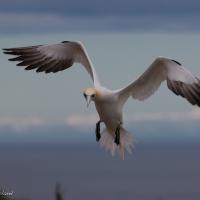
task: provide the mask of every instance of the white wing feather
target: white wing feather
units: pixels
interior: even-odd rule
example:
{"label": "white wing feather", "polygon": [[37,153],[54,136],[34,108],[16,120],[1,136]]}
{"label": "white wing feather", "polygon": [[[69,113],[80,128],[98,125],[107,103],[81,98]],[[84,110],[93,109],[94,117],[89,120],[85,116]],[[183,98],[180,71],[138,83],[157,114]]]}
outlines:
{"label": "white wing feather", "polygon": [[26,47],[14,48],[4,49],[4,53],[13,55],[17,56],[17,57],[9,59],[11,61],[19,61],[21,62],[16,65],[21,66],[26,66],[25,70],[29,70],[36,69],[37,72],[44,72],[49,73],[51,72],[56,73],[56,72],[64,70],[70,67],[75,63],[79,63],[82,64],[90,75],[93,81],[95,86],[99,86],[100,84],[97,74],[87,53],[84,46],[81,42],[75,42],[65,41],[63,42],[58,44],[48,45],[42,45]]}
{"label": "white wing feather", "polygon": [[188,70],[183,67],[176,61],[166,58],[158,57],[150,66],[138,79],[119,91],[120,97],[124,104],[128,97],[131,96],[136,99],[140,100],[144,100],[153,95],[163,81],[167,80],[168,88],[173,91],[176,95],[180,95],[186,98],[190,103],[200,105],[200,83],[198,79],[191,74]]}

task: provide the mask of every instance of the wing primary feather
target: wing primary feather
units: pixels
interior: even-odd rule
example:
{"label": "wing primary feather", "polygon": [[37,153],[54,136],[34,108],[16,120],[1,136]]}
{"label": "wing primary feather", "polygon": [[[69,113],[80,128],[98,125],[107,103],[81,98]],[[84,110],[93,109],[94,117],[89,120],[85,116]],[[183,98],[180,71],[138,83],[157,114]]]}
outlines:
{"label": "wing primary feather", "polygon": [[42,72],[47,70],[48,68],[53,67],[55,66],[58,61],[57,60],[49,59],[48,62],[47,62],[39,67],[36,71],[37,72]]}
{"label": "wing primary feather", "polygon": [[196,93],[200,96],[200,88],[196,85],[198,84],[192,84],[191,86]]}
{"label": "wing primary feather", "polygon": [[10,61],[22,61],[24,59],[23,56],[19,56],[17,57],[16,57],[8,59]]}
{"label": "wing primary feather", "polygon": [[192,88],[195,86],[191,85],[188,85],[179,81],[173,81],[167,80],[167,84],[170,90],[172,90],[176,95],[180,95],[185,98],[193,105],[198,104],[196,105],[200,105],[200,98],[198,93],[194,91],[197,91]]}
{"label": "wing primary feather", "polygon": [[183,96],[182,91],[180,89],[181,84],[178,83],[180,82],[174,81],[170,81],[168,78],[167,80],[167,84],[169,89],[173,91],[175,94],[179,96],[179,95]]}
{"label": "wing primary feather", "polygon": [[199,90],[200,92],[200,82],[198,83],[195,84],[195,85]]}
{"label": "wing primary feather", "polygon": [[53,71],[53,73],[55,73],[59,71],[62,71],[66,69],[71,67],[73,64],[73,60],[71,59],[66,62],[63,62],[58,68]]}
{"label": "wing primary feather", "polygon": [[19,52],[11,51],[6,51],[2,53],[10,55],[16,55],[14,56],[18,55],[19,56],[20,55]]}
{"label": "wing primary feather", "polygon": [[25,70],[31,70],[39,67],[43,65],[42,64],[48,60],[50,60],[44,57],[44,59],[37,61],[36,62],[31,64],[27,67],[26,66]]}
{"label": "wing primary feather", "polygon": [[24,69],[26,70],[32,70],[38,67],[38,65],[29,65],[29,66]]}
{"label": "wing primary feather", "polygon": [[189,89],[190,88],[185,85],[187,84],[183,84],[182,90],[184,91],[184,97],[193,105],[195,105],[197,101],[196,97],[193,95]]}
{"label": "wing primary feather", "polygon": [[18,66],[26,66],[38,63],[41,61],[44,61],[46,57],[42,55],[39,55],[39,56],[28,58],[30,59],[25,59],[21,62],[16,65]]}
{"label": "wing primary feather", "polygon": [[9,51],[7,52],[11,51],[15,52],[13,51],[17,52],[21,52],[20,51],[22,52],[26,50],[27,52],[27,50],[31,50],[39,47],[43,45],[37,45],[33,46],[24,47],[14,48],[3,48],[3,51]]}
{"label": "wing primary feather", "polygon": [[13,48],[4,48],[3,51],[6,54],[12,55],[15,57],[8,60],[11,61],[18,61],[17,66],[25,66],[25,70],[29,70],[36,69],[36,72],[44,72],[48,73],[52,72],[55,73],[66,69],[70,67],[75,63],[79,63],[83,65],[91,77],[93,81],[95,86],[100,85],[97,75],[95,70],[84,46],[81,42],[66,41],[62,41],[62,42],[58,44],[42,45],[38,45],[25,47]]}
{"label": "wing primary feather", "polygon": [[181,88],[183,84],[182,82],[178,81],[174,81],[173,84],[175,85],[176,89],[180,96],[184,97],[184,95]]}
{"label": "wing primary feather", "polygon": [[25,55],[32,54],[37,52],[37,49],[35,48],[30,48],[26,49],[16,49],[8,51],[5,51],[2,53],[12,55],[16,55],[20,56],[21,55]]}
{"label": "wing primary feather", "polygon": [[179,91],[181,96],[184,97],[185,97],[185,96],[183,89],[183,85],[182,87],[183,83],[179,81],[177,81],[175,82]]}
{"label": "wing primary feather", "polygon": [[177,91],[172,84],[172,83],[168,78],[167,80],[167,85],[169,89],[173,91],[176,95],[180,95]]}
{"label": "wing primary feather", "polygon": [[200,105],[200,95],[199,97],[198,93],[197,93],[192,89],[193,88],[187,85],[184,86],[187,87],[191,95],[194,99],[195,100],[195,104]]}
{"label": "wing primary feather", "polygon": [[172,61],[181,66],[183,65],[179,62],[175,60],[171,59],[171,61]]}
{"label": "wing primary feather", "polygon": [[53,66],[49,68],[46,70],[45,69],[45,73],[50,73],[51,72],[55,73],[59,71],[62,71],[72,66],[73,64],[73,60],[71,59],[69,60],[62,60],[57,63],[56,66],[53,67]]}
{"label": "wing primary feather", "polygon": [[37,52],[38,53],[26,54],[19,55],[16,57],[8,59],[10,61],[22,61],[28,59],[32,59],[33,57],[37,57],[41,55]]}

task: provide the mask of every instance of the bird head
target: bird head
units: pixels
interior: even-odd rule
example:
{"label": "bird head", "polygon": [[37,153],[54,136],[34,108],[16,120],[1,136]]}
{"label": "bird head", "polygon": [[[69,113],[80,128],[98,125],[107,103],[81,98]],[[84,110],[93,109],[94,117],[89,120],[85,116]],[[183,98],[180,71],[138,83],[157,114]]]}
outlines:
{"label": "bird head", "polygon": [[87,108],[89,106],[90,102],[95,100],[96,94],[96,90],[93,88],[88,88],[83,91],[83,95],[87,103]]}

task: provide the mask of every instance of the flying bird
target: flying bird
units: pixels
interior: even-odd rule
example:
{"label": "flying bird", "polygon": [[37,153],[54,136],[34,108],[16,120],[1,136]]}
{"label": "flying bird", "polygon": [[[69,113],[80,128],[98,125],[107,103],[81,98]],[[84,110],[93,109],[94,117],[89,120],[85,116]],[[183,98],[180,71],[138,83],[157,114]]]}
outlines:
{"label": "flying bird", "polygon": [[[168,87],[172,92],[185,98],[193,105],[196,105],[200,107],[200,80],[184,67],[177,61],[169,58],[161,57],[156,58],[153,62],[140,77],[121,89],[113,90],[108,89],[101,84],[94,67],[83,44],[78,41],[64,41],[58,44],[30,46],[29,47],[11,48],[3,49],[4,53],[12,55],[16,57],[8,59],[11,61],[19,61],[18,66],[25,66],[25,70],[36,70],[36,72],[55,73],[67,69],[74,65],[74,63],[79,63],[84,66],[84,67],[89,74],[93,82],[93,86],[84,90],[83,95],[87,103],[87,107],[92,102],[94,102],[97,111],[99,115],[99,120],[96,124],[96,139],[105,149],[110,151],[113,156],[117,150],[123,159],[125,150],[131,152],[133,145],[133,140],[132,136],[123,126],[123,107],[129,97],[142,101],[152,96],[157,89],[158,89],[162,82],[166,82]],[[105,129],[101,132],[101,123],[105,123]]]}

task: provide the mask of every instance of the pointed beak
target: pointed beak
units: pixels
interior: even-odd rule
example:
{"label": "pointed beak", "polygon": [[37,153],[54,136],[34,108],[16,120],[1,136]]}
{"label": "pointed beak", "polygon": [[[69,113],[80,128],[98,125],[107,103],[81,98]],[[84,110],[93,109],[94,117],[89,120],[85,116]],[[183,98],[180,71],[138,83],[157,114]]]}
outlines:
{"label": "pointed beak", "polygon": [[92,100],[90,96],[86,96],[85,98],[87,103],[87,108],[88,108],[91,101]]}

